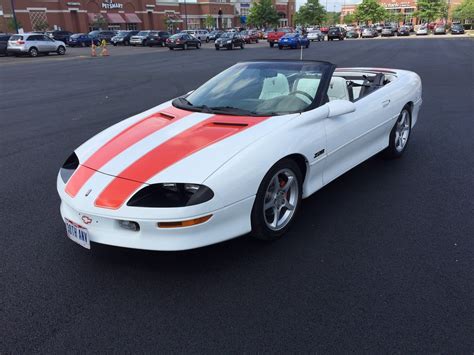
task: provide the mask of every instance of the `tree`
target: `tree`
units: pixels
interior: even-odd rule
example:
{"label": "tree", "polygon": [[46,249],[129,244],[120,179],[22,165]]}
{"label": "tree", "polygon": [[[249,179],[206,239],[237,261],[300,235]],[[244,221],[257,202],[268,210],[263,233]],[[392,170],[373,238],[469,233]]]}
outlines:
{"label": "tree", "polygon": [[272,0],[259,0],[253,4],[251,8],[250,7],[249,15],[247,19],[247,23],[260,27],[265,27],[273,25],[277,25],[279,21],[279,17],[277,12],[273,4],[272,5]]}
{"label": "tree", "polygon": [[374,23],[382,21],[387,16],[387,12],[383,6],[379,4],[376,0],[363,0],[362,3],[357,6],[355,11],[354,16],[357,21],[366,23],[370,22]]}
{"label": "tree", "polygon": [[107,22],[105,18],[101,15],[100,14],[95,16],[94,20],[91,24],[91,26],[95,29],[101,29],[106,27],[107,26]]}
{"label": "tree", "polygon": [[295,23],[305,26],[310,25],[320,25],[324,21],[326,14],[325,10],[318,0],[308,0],[306,4],[301,6],[299,10],[295,13]]}
{"label": "tree", "polygon": [[327,12],[325,17],[326,17],[325,21],[324,21],[326,25],[332,25],[336,24],[340,22],[340,18],[341,14],[340,12]]}
{"label": "tree", "polygon": [[474,22],[474,0],[464,0],[463,2],[456,7],[455,8],[453,12],[453,18],[457,20],[470,23]]}
{"label": "tree", "polygon": [[207,29],[210,29],[215,27],[216,26],[216,22],[214,17],[212,15],[208,14],[205,19],[205,25]]}
{"label": "tree", "polygon": [[438,18],[443,17],[443,13],[444,5],[445,4],[444,0],[419,0],[417,3],[417,9],[414,13],[414,16],[422,20],[427,23],[429,23]]}
{"label": "tree", "polygon": [[16,34],[16,26],[17,25],[19,29],[23,27],[21,23],[20,23],[17,18],[16,23],[16,24],[15,26],[15,22],[14,18],[10,18],[7,22],[7,27],[10,32],[15,32]]}
{"label": "tree", "polygon": [[355,18],[354,14],[348,14],[344,16],[343,21],[344,23],[349,25],[350,24],[354,24],[356,22],[356,18]]}

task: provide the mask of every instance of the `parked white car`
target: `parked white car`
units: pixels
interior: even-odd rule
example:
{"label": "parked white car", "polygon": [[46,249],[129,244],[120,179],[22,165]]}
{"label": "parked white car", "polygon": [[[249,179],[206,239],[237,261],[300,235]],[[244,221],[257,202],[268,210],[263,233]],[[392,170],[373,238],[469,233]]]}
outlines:
{"label": "parked white car", "polygon": [[209,32],[206,30],[185,30],[181,32],[183,32],[193,36],[194,37],[202,41],[209,42]]}
{"label": "parked white car", "polygon": [[54,52],[60,55],[64,55],[66,52],[66,46],[64,42],[55,40],[44,34],[32,33],[26,33],[24,34],[12,35],[8,41],[7,52],[14,55],[28,54],[32,57],[37,57],[40,53],[47,54]]}
{"label": "parked white car", "polygon": [[428,35],[428,27],[426,26],[422,27],[420,27],[416,32],[417,37],[419,35]]}

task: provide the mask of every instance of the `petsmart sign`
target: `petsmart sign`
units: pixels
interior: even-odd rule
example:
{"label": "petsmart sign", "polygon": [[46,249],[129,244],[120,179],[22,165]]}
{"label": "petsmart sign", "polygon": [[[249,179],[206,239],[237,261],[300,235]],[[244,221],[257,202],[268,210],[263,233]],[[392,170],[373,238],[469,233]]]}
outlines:
{"label": "petsmart sign", "polygon": [[102,3],[102,8],[107,9],[121,9],[123,8],[123,4],[119,3],[114,3],[113,0],[104,0]]}

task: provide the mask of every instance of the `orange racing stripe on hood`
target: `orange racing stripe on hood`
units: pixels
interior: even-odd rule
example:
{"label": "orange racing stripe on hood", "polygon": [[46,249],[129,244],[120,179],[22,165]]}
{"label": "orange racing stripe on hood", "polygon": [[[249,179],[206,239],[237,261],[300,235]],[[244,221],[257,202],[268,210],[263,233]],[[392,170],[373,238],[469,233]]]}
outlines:
{"label": "orange racing stripe on hood", "polygon": [[172,123],[194,112],[183,110],[170,106],[143,119],[130,126],[114,137],[101,147],[81,165],[78,168],[68,182],[65,190],[71,197],[75,197],[84,184],[92,177],[97,170],[99,170],[112,159],[125,150],[151,134]]}
{"label": "orange racing stripe on hood", "polygon": [[128,167],[123,171],[103,190],[95,201],[95,205],[102,208],[117,209],[121,207],[131,196],[136,190],[150,179],[165,169],[196,152],[224,139],[236,134],[267,119],[269,117],[257,117],[214,115],[208,119],[184,131],[160,145],[143,156]]}

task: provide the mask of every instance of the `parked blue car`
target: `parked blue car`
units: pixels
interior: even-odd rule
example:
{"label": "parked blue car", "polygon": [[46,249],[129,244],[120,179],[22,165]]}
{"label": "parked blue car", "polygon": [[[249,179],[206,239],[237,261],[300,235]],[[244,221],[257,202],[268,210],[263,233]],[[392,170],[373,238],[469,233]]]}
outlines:
{"label": "parked blue car", "polygon": [[301,48],[303,45],[306,49],[307,48],[309,47],[310,43],[309,39],[305,36],[298,33],[288,33],[279,39],[278,44],[279,49],[284,49],[282,48],[288,47],[294,49]]}
{"label": "parked blue car", "polygon": [[[78,34],[74,34],[69,37],[68,45],[71,47],[79,46],[82,47],[90,46],[92,43],[93,39],[87,34],[81,33],[76,33]],[[98,39],[94,39],[94,43],[95,45],[99,45],[99,41]]]}

